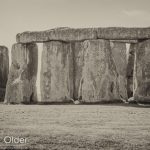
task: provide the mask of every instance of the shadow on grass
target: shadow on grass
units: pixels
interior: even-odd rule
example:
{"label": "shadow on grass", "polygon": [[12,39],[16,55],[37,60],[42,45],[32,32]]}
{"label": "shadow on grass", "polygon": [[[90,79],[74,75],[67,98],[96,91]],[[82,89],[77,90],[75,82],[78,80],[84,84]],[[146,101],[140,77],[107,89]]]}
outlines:
{"label": "shadow on grass", "polygon": [[[121,101],[117,101],[111,102],[109,101],[105,102],[107,101],[102,101],[100,102],[91,102],[93,103],[89,102],[90,103],[84,102],[82,104],[82,102],[79,104],[77,105],[96,105],[111,106],[118,106],[127,107],[131,107],[146,108],[150,108],[150,103],[142,103],[144,104],[140,103],[135,103],[137,102],[131,103],[125,103]],[[69,101],[65,102],[40,102],[24,103],[20,103],[23,105],[75,105],[75,104]],[[17,103],[13,103],[5,104],[2,102],[0,102],[1,105],[21,105]]]}

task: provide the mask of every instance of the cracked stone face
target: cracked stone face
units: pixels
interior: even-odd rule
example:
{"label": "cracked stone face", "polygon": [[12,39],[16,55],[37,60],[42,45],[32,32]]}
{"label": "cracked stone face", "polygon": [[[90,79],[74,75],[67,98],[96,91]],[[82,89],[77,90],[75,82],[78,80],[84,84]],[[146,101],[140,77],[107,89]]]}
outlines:
{"label": "cracked stone face", "polygon": [[43,44],[42,60],[41,75],[41,98],[42,96],[41,102],[66,102],[71,101],[69,100],[73,98],[73,55],[71,45],[70,43],[66,43],[57,41],[50,41],[52,42],[47,42]]}
{"label": "cracked stone face", "polygon": [[77,41],[83,41],[89,39],[96,39],[97,37],[96,33],[96,29],[94,28],[81,28],[73,29],[75,28],[70,28],[64,27],[66,28],[55,28],[50,30],[33,32],[25,32],[17,34],[16,38],[17,42],[21,43],[38,42],[55,41],[62,41],[66,42]]}
{"label": "cracked stone face", "polygon": [[5,103],[29,103],[32,101],[36,101],[35,96],[36,98],[36,85],[35,87],[37,73],[38,55],[38,49],[36,44],[30,43],[32,44],[14,44],[12,47],[11,58],[12,56],[12,63],[10,69],[10,71],[7,84],[6,91],[5,99]]}
{"label": "cracked stone face", "polygon": [[74,59],[74,73],[73,71],[74,77],[74,95],[73,95],[75,100],[81,99],[82,97],[80,89],[82,82],[82,77],[84,65],[84,42],[75,42],[73,43],[72,44],[72,48]]}
{"label": "cracked stone face", "polygon": [[130,46],[129,52],[128,53],[127,68],[127,86],[128,98],[133,97],[133,79],[134,65],[135,53],[137,44],[132,43]]}
{"label": "cracked stone face", "polygon": [[9,67],[9,59],[8,52],[8,48],[7,48],[4,46],[0,46],[0,101],[4,101],[5,92],[7,80],[8,79]]}
{"label": "cracked stone face", "polygon": [[127,57],[126,53],[127,49],[126,48],[126,44],[124,43],[115,42],[111,42],[111,48],[113,59],[115,63],[116,68],[118,75],[119,91],[119,93],[121,97],[122,98],[126,100],[127,100],[128,96],[127,95],[127,76],[126,78],[127,70]]}
{"label": "cracked stone face", "polygon": [[[126,100],[134,95],[134,99],[138,101],[149,101],[150,97],[149,65],[150,45],[149,39],[150,37],[150,28],[129,28],[119,27],[97,28],[72,28],[65,27],[61,28],[57,28],[45,31],[25,32],[17,34],[16,39],[18,43],[26,43],[24,44],[14,44],[12,51],[12,62],[7,88],[6,97],[6,101],[18,102],[28,102],[35,97],[33,93],[35,88],[36,74],[32,74],[33,72],[37,72],[37,58],[37,54],[35,49],[37,49],[35,44],[26,44],[33,42],[44,42],[43,44],[42,61],[40,85],[41,91],[41,102],[68,102],[71,100],[80,100],[83,102],[91,103],[98,102],[112,102],[120,100]],[[131,44],[128,55],[127,53],[126,42]],[[19,89],[17,93],[15,89]],[[36,62],[35,64],[32,60]]]}
{"label": "cracked stone face", "polygon": [[62,28],[55,28],[50,30],[42,31],[37,31],[29,32],[29,31],[17,34],[16,39],[17,42],[20,43],[42,42],[54,41],[75,42],[77,41],[80,42],[87,40],[105,39],[110,40],[126,40],[126,42],[133,41],[131,40],[145,39],[149,39],[150,37],[150,28],[132,28],[116,27],[98,28],[72,28],[64,27]]}
{"label": "cracked stone face", "polygon": [[139,102],[149,103],[150,101],[150,58],[150,40],[146,40],[138,43],[137,46],[135,53],[135,59],[134,80],[134,99]]}
{"label": "cracked stone face", "polygon": [[119,94],[119,87],[117,77],[117,71],[115,67],[115,64],[112,58],[112,55],[110,46],[110,42],[106,40],[88,40],[83,43],[84,47],[84,64],[83,68],[82,79],[80,82],[80,88],[79,86],[80,95],[82,95],[82,101],[85,102],[104,102],[102,101],[108,102],[118,100],[120,99]]}
{"label": "cracked stone face", "polygon": [[[119,89],[118,73],[114,62],[112,52],[111,54],[110,42],[106,40],[88,40],[84,42],[65,43],[56,41],[48,42],[44,43],[43,48],[42,58],[41,77],[41,91],[42,97],[41,102],[66,102],[70,99],[78,99],[84,102],[100,102],[104,101],[108,102],[113,101],[120,100]],[[124,72],[119,73],[124,75]]]}

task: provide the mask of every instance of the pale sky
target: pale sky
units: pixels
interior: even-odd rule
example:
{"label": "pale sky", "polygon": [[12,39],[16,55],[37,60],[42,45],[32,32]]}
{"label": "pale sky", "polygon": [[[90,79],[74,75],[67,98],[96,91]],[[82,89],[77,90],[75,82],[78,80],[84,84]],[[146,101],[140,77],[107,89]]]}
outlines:
{"label": "pale sky", "polygon": [[135,27],[133,26],[140,27],[146,27],[150,26],[150,0],[0,0],[0,45],[5,45],[10,49],[12,44],[16,42],[15,36],[17,33],[27,31],[45,30],[57,27],[101,27],[116,26]]}

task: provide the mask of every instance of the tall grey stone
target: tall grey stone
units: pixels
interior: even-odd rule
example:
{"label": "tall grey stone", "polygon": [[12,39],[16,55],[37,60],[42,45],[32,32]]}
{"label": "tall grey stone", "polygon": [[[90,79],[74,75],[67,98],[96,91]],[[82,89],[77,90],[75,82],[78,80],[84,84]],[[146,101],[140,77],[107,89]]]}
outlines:
{"label": "tall grey stone", "polygon": [[74,93],[73,97],[75,100],[80,99],[82,99],[82,96],[80,92],[81,88],[80,90],[80,86],[82,83],[82,78],[84,63],[84,42],[73,42],[72,45],[73,57],[74,57],[73,61],[74,60],[73,64],[74,68],[73,73],[74,79],[73,77],[74,81]]}
{"label": "tall grey stone", "polygon": [[120,100],[119,91],[119,87],[117,77],[117,71],[113,60],[110,46],[110,42],[106,40],[88,40],[83,43],[84,45],[84,63],[82,77],[82,81],[79,88],[80,90],[80,95],[82,95],[82,101],[85,102],[89,103],[102,102],[115,102],[116,100]]}
{"label": "tall grey stone", "polygon": [[125,43],[115,42],[111,42],[111,48],[113,59],[115,63],[116,68],[118,75],[119,91],[120,96],[125,100],[127,100],[128,96],[127,95],[127,80],[126,76],[127,72],[127,57],[126,53],[127,49],[126,50],[126,45]]}
{"label": "tall grey stone", "polygon": [[8,48],[4,46],[0,46],[0,101],[4,101],[5,92],[7,80],[8,79],[9,67],[9,61]]}
{"label": "tall grey stone", "polygon": [[134,100],[145,103],[150,103],[150,40],[146,40],[138,43],[137,46],[135,53],[135,57],[134,74]]}
{"label": "tall grey stone", "polygon": [[137,45],[138,44],[133,44],[133,42],[130,46],[129,50],[127,56],[128,54],[127,67],[127,88],[128,98],[133,97],[133,74],[134,70],[133,72],[134,68],[134,63],[135,53]]}
{"label": "tall grey stone", "polygon": [[11,55],[12,61],[11,68],[10,66],[10,71],[7,84],[6,91],[5,99],[5,103],[29,103],[32,101],[36,101],[36,80],[37,74],[38,56],[38,49],[36,44],[32,43],[28,44],[14,44],[12,47]]}
{"label": "tall grey stone", "polygon": [[66,102],[71,101],[69,100],[73,98],[73,55],[71,45],[70,43],[66,43],[57,41],[50,41],[52,42],[47,42],[43,44],[42,60],[41,75],[41,102]]}

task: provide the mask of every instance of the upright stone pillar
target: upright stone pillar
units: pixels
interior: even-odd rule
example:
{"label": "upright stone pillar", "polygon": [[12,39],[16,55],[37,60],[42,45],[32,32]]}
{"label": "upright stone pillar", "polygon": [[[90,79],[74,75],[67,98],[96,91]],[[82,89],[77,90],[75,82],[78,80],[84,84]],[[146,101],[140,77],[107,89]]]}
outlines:
{"label": "upright stone pillar", "polygon": [[57,41],[50,41],[52,42],[47,42],[43,44],[42,60],[41,75],[41,102],[66,102],[70,101],[73,97],[73,87],[74,89],[73,80],[73,55],[71,45],[70,43],[66,43]]}
{"label": "upright stone pillar", "polygon": [[111,48],[113,59],[115,63],[116,69],[118,74],[119,90],[120,97],[126,100],[127,100],[128,96],[127,95],[127,76],[126,78],[127,70],[127,57],[126,53],[127,49],[126,50],[126,45],[125,43],[117,42],[111,42]]}
{"label": "upright stone pillar", "polygon": [[130,46],[128,54],[127,67],[127,88],[128,98],[133,97],[133,76],[134,64],[135,52],[137,44],[133,44],[133,42]]}
{"label": "upright stone pillar", "polygon": [[135,56],[134,79],[134,100],[135,100],[139,102],[146,103],[150,103],[150,40],[144,40],[146,41],[142,41],[137,44],[137,48],[135,52]]}
{"label": "upright stone pillar", "polygon": [[83,79],[82,78],[84,63],[84,42],[73,42],[72,44],[72,48],[74,59],[73,58],[74,62],[73,61],[74,70],[73,74],[74,78],[73,77],[74,81],[74,90],[73,94],[74,92],[73,98],[76,100],[81,100],[82,98],[81,91],[80,86],[81,88],[82,81]]}
{"label": "upright stone pillar", "polygon": [[81,93],[83,102],[91,103],[100,102],[114,102],[119,100],[120,99],[119,92],[119,86],[117,76],[117,72],[114,61],[113,60],[110,46],[110,42],[107,40],[88,40],[83,43],[84,45],[84,64],[82,77],[82,81],[79,88],[80,88]]}
{"label": "upright stone pillar", "polygon": [[9,67],[9,61],[8,48],[4,46],[0,46],[0,101],[4,101],[5,93],[6,85],[8,77]]}
{"label": "upright stone pillar", "polygon": [[36,101],[35,96],[36,98],[36,80],[37,74],[38,56],[38,50],[37,45],[33,43],[28,43],[30,44],[13,44],[11,54],[12,62],[8,79],[6,90],[5,103],[29,103],[33,101]]}

